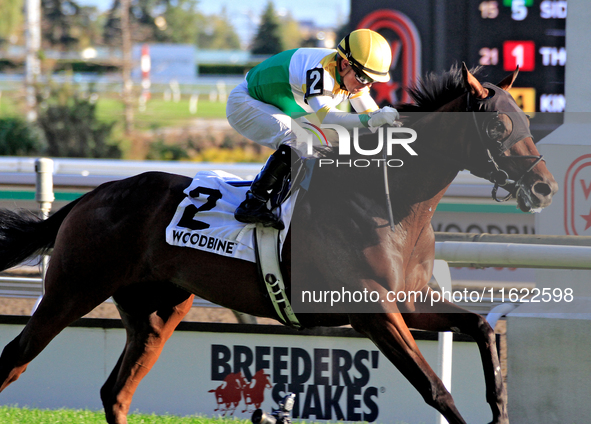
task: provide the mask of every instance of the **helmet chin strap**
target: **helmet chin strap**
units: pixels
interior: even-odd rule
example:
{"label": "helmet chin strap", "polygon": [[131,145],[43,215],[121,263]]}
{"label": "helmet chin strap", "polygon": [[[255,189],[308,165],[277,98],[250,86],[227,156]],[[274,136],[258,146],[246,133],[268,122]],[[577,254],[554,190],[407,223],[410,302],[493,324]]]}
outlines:
{"label": "helmet chin strap", "polygon": [[[340,80],[339,84],[341,89],[348,91],[347,88],[344,83],[344,77],[350,73],[353,70],[351,65],[349,61],[348,60],[343,58],[337,53],[337,72],[338,72],[340,76]],[[346,60],[348,65],[344,65],[344,69],[341,69],[341,68]]]}

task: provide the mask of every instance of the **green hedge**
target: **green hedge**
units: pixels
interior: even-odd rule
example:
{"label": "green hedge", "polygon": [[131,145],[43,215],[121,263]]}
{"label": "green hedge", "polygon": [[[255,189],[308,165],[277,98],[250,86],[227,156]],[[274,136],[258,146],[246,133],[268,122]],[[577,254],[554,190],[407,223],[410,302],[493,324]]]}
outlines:
{"label": "green hedge", "polygon": [[21,68],[22,66],[9,59],[0,59],[0,72],[8,72],[15,71],[19,69],[19,65]]}
{"label": "green hedge", "polygon": [[55,65],[54,72],[67,71],[71,71],[75,73],[99,73],[97,74],[120,72],[121,68],[117,66],[113,65],[102,64],[83,61],[63,61],[59,60]]}
{"label": "green hedge", "polygon": [[43,134],[34,126],[28,123],[23,119],[19,117],[2,117],[0,120],[0,155],[15,156],[28,156],[41,152],[44,146],[43,139]]}
{"label": "green hedge", "polygon": [[251,64],[241,65],[220,65],[202,64],[197,67],[199,75],[244,75],[257,64],[252,62]]}

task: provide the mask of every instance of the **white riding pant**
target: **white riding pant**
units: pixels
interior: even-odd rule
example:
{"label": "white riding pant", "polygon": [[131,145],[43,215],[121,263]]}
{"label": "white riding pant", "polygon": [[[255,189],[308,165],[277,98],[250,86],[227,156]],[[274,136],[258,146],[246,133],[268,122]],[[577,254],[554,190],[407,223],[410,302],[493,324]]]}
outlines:
{"label": "white riding pant", "polygon": [[259,144],[277,150],[280,145],[286,144],[297,151],[301,157],[308,156],[308,142],[315,142],[308,132],[294,120],[276,107],[255,99],[249,94],[246,80],[232,90],[227,100],[226,115],[229,123],[236,131],[245,137]]}

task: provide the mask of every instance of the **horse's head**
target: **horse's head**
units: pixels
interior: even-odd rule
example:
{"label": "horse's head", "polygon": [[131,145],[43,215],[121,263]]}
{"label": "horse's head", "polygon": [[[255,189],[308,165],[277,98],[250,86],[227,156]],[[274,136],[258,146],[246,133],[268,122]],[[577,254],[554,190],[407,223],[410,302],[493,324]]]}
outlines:
{"label": "horse's head", "polygon": [[[493,189],[493,198],[498,201],[508,200],[512,196],[516,197],[520,209],[525,212],[536,212],[550,205],[554,193],[559,189],[554,178],[547,168],[543,159],[535,145],[529,127],[529,118],[518,106],[508,91],[511,87],[518,73],[518,68],[498,84],[480,83],[468,70],[464,63],[462,74],[467,92],[467,110],[471,112],[471,119],[476,128],[479,147],[471,150],[485,152],[485,156],[479,154],[482,159],[476,160],[477,166],[469,169],[473,174],[489,180],[495,185]],[[500,186],[510,193],[507,197],[499,199],[496,192]]]}

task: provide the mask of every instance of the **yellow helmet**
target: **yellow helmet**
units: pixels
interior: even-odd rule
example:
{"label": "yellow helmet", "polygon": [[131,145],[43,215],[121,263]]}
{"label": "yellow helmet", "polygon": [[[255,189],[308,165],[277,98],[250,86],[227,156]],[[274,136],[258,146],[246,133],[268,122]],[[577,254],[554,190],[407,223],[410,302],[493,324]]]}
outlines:
{"label": "yellow helmet", "polygon": [[389,69],[391,64],[392,56],[389,44],[380,34],[369,29],[358,29],[347,35],[338,45],[338,51],[341,56],[349,61],[354,69],[365,74],[374,81],[381,82],[388,82],[390,79]]}

